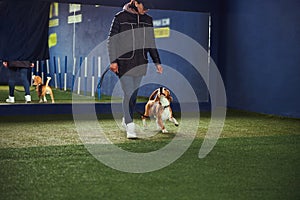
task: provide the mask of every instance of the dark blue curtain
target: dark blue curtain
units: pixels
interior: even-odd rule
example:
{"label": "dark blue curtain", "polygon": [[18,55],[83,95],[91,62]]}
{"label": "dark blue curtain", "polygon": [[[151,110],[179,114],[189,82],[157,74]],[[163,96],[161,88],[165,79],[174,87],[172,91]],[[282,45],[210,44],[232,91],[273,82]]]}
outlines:
{"label": "dark blue curtain", "polygon": [[33,61],[40,60],[44,60],[49,58],[48,38],[49,10],[50,2],[42,2],[38,1],[34,2],[14,1],[0,1],[0,59],[9,61],[14,60],[28,60]]}

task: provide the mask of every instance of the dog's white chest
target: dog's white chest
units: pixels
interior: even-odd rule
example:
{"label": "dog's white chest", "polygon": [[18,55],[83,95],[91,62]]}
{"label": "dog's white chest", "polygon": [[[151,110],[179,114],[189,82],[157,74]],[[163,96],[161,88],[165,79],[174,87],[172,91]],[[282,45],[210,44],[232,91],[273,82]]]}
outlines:
{"label": "dog's white chest", "polygon": [[164,111],[162,113],[162,120],[166,120],[170,118],[171,113],[170,112],[170,108],[169,110],[170,103],[166,97],[165,99],[164,95],[160,100],[161,106],[165,107],[164,108]]}
{"label": "dog's white chest", "polygon": [[161,115],[162,119],[162,120],[166,120],[170,118],[170,113],[171,115],[170,110],[168,107],[163,109],[165,110],[162,112],[162,117]]}

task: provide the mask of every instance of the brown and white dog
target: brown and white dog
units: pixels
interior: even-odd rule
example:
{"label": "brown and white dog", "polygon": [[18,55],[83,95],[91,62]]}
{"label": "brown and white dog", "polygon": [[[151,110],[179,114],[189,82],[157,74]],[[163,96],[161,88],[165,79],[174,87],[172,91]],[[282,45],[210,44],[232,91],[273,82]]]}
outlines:
{"label": "brown and white dog", "polygon": [[156,118],[156,122],[157,126],[163,133],[167,133],[168,132],[165,127],[163,122],[168,119],[168,120],[172,122],[177,126],[179,125],[179,124],[172,114],[172,110],[170,106],[171,101],[172,102],[173,98],[172,98],[169,90],[163,87],[159,87],[161,88],[156,89],[150,96],[148,101],[145,106],[145,111],[143,115],[142,114],[142,119],[144,127],[146,128],[146,118],[153,116]]}
{"label": "brown and white dog", "polygon": [[40,76],[32,76],[33,81],[33,85],[37,86],[36,87],[36,89],[39,99],[39,103],[46,102],[47,102],[46,95],[47,94],[49,94],[51,97],[52,103],[54,103],[54,98],[52,90],[50,86],[49,87],[49,82],[51,79],[51,77],[47,77],[47,79],[46,84],[43,84]]}

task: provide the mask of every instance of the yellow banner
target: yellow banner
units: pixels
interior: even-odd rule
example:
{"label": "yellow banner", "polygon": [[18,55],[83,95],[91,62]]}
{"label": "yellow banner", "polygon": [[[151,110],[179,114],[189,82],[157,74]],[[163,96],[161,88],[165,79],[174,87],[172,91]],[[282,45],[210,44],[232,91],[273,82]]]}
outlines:
{"label": "yellow banner", "polygon": [[51,35],[50,33],[48,40],[49,48],[50,48],[57,45],[57,34],[56,33],[52,33]]}
{"label": "yellow banner", "polygon": [[170,37],[170,28],[168,27],[163,27],[159,28],[154,28],[154,32],[155,38],[166,38]]}
{"label": "yellow banner", "polygon": [[52,27],[59,26],[59,19],[53,19],[49,20],[49,27]]}

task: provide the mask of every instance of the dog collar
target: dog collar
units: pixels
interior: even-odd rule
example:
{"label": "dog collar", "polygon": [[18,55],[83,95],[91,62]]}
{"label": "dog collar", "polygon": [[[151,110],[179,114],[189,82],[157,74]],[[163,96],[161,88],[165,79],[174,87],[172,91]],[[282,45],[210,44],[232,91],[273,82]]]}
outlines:
{"label": "dog collar", "polygon": [[164,107],[160,101],[159,104],[160,105],[165,109],[171,106],[170,105],[170,104],[165,106]]}
{"label": "dog collar", "polygon": [[171,106],[169,105],[165,106],[164,107],[165,110],[167,108]]}

